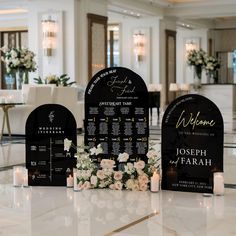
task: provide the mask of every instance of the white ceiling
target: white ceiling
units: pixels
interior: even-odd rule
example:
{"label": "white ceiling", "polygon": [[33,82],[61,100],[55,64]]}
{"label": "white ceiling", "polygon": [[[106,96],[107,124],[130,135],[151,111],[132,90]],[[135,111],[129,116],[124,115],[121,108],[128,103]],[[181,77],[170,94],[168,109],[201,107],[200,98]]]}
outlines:
{"label": "white ceiling", "polygon": [[204,26],[214,28],[218,24],[226,23],[231,22],[235,22],[235,29],[236,27],[236,0],[108,0],[109,4],[108,8],[110,12],[115,12],[120,14],[127,15],[135,17],[148,17],[152,16],[167,17],[175,18],[177,22],[189,24],[196,28]]}

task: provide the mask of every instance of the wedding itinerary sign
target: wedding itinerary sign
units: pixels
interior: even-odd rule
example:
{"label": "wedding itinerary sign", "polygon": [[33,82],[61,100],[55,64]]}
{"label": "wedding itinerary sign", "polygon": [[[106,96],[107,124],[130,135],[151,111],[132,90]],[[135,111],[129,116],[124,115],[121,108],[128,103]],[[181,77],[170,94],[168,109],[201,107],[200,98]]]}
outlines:
{"label": "wedding itinerary sign", "polygon": [[130,156],[128,161],[133,162],[139,159],[146,160],[146,154],[148,150],[148,141],[149,133],[148,120],[149,116],[148,111],[148,92],[144,81],[140,76],[127,68],[117,67],[102,70],[93,77],[86,88],[85,97],[85,145],[92,147],[102,144],[103,154],[99,156],[92,156],[93,162],[100,162],[101,159],[105,158],[112,159],[116,161],[119,153],[127,152]]}
{"label": "wedding itinerary sign", "polygon": [[37,107],[28,117],[26,124],[26,167],[28,170],[28,179],[29,185],[36,186],[66,186],[66,175],[72,174],[73,169],[76,165],[75,150],[71,149],[68,151],[64,151],[64,139],[66,138],[72,141],[75,145],[77,144],[76,123],[75,119],[71,112],[68,109],[61,105],[55,104],[48,104]]}
{"label": "wedding itinerary sign", "polygon": [[169,105],[163,117],[162,126],[162,189],[166,190],[187,191],[192,192],[213,193],[213,172],[223,172],[223,118],[217,106],[211,101],[205,97],[199,95],[189,94],[178,98]]}

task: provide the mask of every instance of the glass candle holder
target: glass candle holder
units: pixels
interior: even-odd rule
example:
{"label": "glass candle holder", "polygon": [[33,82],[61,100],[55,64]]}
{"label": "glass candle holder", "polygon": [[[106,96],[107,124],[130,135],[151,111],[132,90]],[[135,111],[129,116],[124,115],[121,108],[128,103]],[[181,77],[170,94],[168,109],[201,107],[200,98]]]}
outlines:
{"label": "glass candle holder", "polygon": [[217,196],[224,195],[224,179],[223,172],[215,172],[214,175],[213,181],[214,180],[213,184],[214,186],[213,191],[214,195],[219,195]]}
{"label": "glass candle holder", "polygon": [[20,166],[14,166],[13,169],[13,186],[18,187],[23,185],[24,181],[24,167]]}

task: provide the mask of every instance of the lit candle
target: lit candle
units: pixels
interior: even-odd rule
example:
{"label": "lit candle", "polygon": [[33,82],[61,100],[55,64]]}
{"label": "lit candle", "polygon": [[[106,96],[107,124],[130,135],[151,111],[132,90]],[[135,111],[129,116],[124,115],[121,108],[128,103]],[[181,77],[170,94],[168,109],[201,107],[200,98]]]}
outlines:
{"label": "lit candle", "polygon": [[74,191],[78,191],[77,178],[77,169],[75,168],[73,168],[73,180],[74,184],[73,185],[73,189]]}
{"label": "lit candle", "polygon": [[216,195],[223,195],[224,193],[224,181],[223,172],[215,172],[214,175],[214,181],[213,185],[214,183],[213,193]]}
{"label": "lit candle", "polygon": [[151,177],[151,192],[158,192],[159,190],[159,185],[160,177],[159,175],[156,171],[152,174],[154,175]]}
{"label": "lit candle", "polygon": [[23,167],[19,166],[14,166],[13,169],[13,186],[22,186],[23,182]]}
{"label": "lit candle", "polygon": [[67,176],[67,187],[69,188],[73,187],[74,183],[74,180],[72,176],[70,174],[68,178]]}

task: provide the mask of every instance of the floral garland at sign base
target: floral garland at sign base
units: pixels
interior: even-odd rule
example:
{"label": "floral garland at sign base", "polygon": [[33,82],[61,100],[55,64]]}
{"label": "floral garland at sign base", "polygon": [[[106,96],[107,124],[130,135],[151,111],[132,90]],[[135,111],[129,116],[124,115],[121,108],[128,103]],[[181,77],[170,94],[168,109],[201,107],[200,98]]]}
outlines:
{"label": "floral garland at sign base", "polygon": [[108,188],[114,190],[120,190],[125,189],[139,191],[145,191],[149,189],[150,180],[154,172],[159,172],[160,168],[160,151],[155,150],[152,144],[150,148],[146,156],[147,156],[148,161],[146,164],[144,161],[140,160],[134,163],[128,162],[129,156],[127,153],[123,153],[119,154],[118,159],[119,163],[118,167],[122,167],[118,171],[114,170],[115,164],[115,160],[106,159],[102,159],[100,165],[99,169],[93,162],[89,156],[95,155],[99,155],[103,152],[102,148],[100,144],[96,147],[91,148],[84,146],[75,146],[71,140],[65,139],[64,142],[64,150],[69,152],[71,147],[77,150],[77,181],[79,190],[85,189],[104,188]]}

